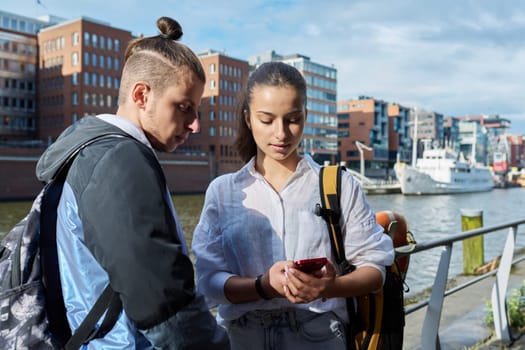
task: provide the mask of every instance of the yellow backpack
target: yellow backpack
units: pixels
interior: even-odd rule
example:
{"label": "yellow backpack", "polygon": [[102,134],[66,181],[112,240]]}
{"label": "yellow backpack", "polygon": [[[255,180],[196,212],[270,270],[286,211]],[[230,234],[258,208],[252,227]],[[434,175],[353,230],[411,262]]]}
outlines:
{"label": "yellow backpack", "polygon": [[[404,279],[408,263],[405,256],[402,272],[398,267],[396,262],[391,266],[386,266],[386,276],[385,283],[379,292],[357,297],[347,298],[347,309],[350,322],[347,334],[347,348],[354,350],[373,350],[380,349],[401,350],[403,342],[403,332],[405,323],[404,302]],[[346,260],[340,222],[341,217],[340,200],[341,172],[344,168],[336,165],[321,167],[320,178],[321,204],[317,204],[316,214],[323,217],[327,223],[333,252],[342,275],[355,271],[355,267]],[[416,243],[405,225],[405,239],[411,243]],[[388,234],[392,225],[388,225],[388,229],[384,232]],[[395,244],[400,244],[398,240],[394,240]]]}

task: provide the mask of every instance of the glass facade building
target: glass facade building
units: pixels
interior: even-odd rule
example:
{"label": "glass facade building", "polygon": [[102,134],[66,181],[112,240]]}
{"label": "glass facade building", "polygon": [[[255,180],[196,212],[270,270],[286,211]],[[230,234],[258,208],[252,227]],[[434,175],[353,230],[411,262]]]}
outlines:
{"label": "glass facade building", "polygon": [[49,21],[36,19],[0,11],[0,136],[0,141],[23,145],[36,138],[37,126],[36,114],[37,102],[37,74],[38,64],[37,60],[38,50],[37,33],[43,28],[50,25]]}

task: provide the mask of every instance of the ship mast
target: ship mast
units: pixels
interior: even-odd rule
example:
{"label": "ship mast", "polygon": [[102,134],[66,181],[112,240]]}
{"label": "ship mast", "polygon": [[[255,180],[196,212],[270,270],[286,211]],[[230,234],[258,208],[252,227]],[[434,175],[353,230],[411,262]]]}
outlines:
{"label": "ship mast", "polygon": [[417,141],[418,117],[417,110],[418,109],[414,108],[414,119],[413,124],[414,126],[413,130],[414,130],[413,134],[412,143],[412,166],[414,167],[416,166],[417,150]]}

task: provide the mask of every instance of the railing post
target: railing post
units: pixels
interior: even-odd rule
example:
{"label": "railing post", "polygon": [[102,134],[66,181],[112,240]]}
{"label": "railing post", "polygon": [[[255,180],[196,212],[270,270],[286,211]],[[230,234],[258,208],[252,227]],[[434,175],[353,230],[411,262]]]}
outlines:
{"label": "railing post", "polygon": [[512,339],[510,327],[507,314],[506,297],[510,273],[515,247],[517,229],[517,225],[510,228],[504,248],[492,291],[492,305],[496,338],[509,343]]}
{"label": "railing post", "polygon": [[421,346],[423,350],[433,350],[441,348],[438,334],[447,280],[452,250],[452,242],[443,247],[440,260],[427,310],[424,321],[421,337]]}

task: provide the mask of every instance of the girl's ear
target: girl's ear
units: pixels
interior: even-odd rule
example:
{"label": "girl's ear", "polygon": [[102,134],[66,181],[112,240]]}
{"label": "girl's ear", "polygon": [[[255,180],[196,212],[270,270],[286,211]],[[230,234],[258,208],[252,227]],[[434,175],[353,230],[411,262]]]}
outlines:
{"label": "girl's ear", "polygon": [[246,124],[249,130],[250,129],[251,131],[251,126],[250,121],[249,114],[248,110],[244,109],[243,112],[243,116]]}

